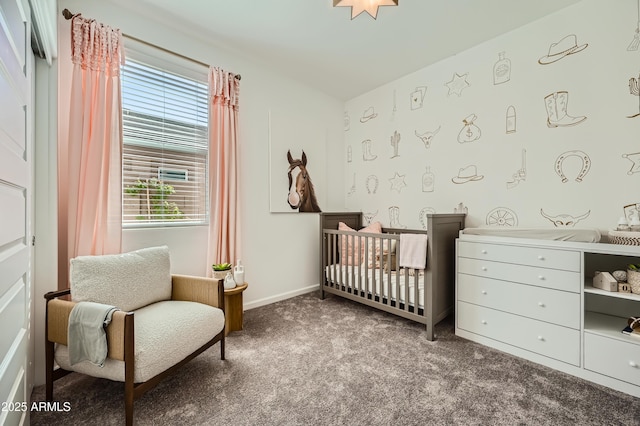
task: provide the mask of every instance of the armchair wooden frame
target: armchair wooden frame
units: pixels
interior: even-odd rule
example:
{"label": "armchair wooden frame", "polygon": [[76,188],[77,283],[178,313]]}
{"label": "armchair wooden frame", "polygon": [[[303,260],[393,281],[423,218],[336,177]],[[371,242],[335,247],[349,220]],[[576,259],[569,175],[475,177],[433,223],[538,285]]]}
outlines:
{"label": "armchair wooden frame", "polygon": [[[173,366],[144,382],[138,383],[134,382],[135,362],[135,312],[115,311],[111,322],[106,328],[108,347],[108,358],[124,361],[124,390],[126,425],[133,425],[133,407],[135,401],[169,375],[216,343],[220,342],[221,359],[225,361],[225,328],[194,352]],[[46,389],[46,401],[53,401],[53,382],[72,372],[61,368],[55,368],[54,363],[55,344],[67,345],[68,316],[76,303],[62,298],[70,296],[70,289],[46,293],[45,346]],[[202,303],[219,308],[224,311],[224,291],[223,280],[172,274],[172,300],[192,301]]]}

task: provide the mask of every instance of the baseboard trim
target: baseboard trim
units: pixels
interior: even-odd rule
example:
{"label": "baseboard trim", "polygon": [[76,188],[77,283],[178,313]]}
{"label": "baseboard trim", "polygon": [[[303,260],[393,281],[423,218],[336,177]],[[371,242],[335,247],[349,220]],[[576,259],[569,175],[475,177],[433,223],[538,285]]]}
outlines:
{"label": "baseboard trim", "polygon": [[319,285],[317,284],[306,287],[283,293],[254,301],[244,304],[244,310],[248,310],[259,307],[271,304],[280,301],[311,292],[319,289]]}

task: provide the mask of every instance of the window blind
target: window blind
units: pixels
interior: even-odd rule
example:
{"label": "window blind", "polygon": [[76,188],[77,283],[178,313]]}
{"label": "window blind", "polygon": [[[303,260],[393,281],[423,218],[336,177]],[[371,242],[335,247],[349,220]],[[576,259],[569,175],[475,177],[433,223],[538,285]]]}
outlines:
{"label": "window blind", "polygon": [[188,222],[200,224],[208,222],[208,90],[205,74],[202,82],[132,59],[128,58],[121,71],[123,122],[123,224],[134,225],[184,223]]}

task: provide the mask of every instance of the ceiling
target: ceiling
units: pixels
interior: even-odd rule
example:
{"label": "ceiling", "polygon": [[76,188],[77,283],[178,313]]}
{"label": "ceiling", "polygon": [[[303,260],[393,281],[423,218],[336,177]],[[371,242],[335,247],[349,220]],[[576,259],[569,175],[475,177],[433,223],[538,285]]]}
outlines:
{"label": "ceiling", "polygon": [[[386,6],[380,7],[376,21],[365,12],[351,21],[351,10],[347,7],[332,7],[332,0],[109,0],[121,7],[140,10],[146,16],[152,16],[164,25],[175,27],[190,36],[203,39],[273,67],[279,72],[341,100],[349,100],[382,85],[580,1],[574,0],[401,0],[397,7]],[[241,74],[243,70],[229,70]]]}

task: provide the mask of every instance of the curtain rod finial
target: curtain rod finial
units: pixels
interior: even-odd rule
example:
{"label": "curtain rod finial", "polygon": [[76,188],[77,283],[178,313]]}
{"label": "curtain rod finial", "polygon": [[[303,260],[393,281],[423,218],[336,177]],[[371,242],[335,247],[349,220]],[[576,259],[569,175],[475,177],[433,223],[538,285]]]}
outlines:
{"label": "curtain rod finial", "polygon": [[62,11],[62,14],[66,20],[67,20],[71,19],[74,15],[66,8]]}

